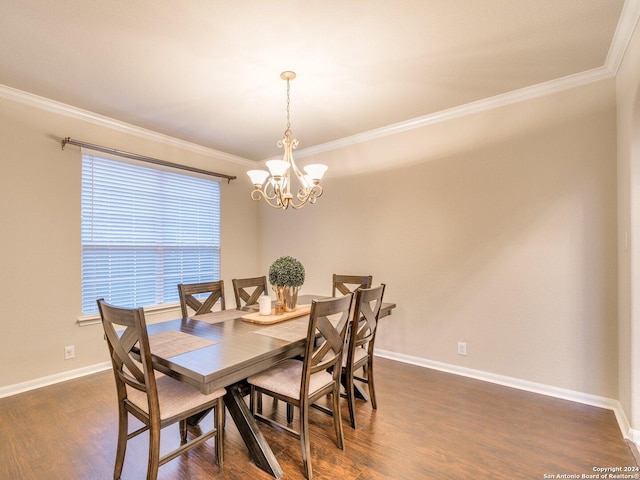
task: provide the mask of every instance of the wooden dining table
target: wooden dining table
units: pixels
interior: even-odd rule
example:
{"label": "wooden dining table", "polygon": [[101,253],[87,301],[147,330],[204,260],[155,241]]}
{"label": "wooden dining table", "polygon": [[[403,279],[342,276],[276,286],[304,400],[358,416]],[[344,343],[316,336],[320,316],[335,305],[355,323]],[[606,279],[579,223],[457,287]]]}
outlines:
{"label": "wooden dining table", "polygon": [[[278,478],[282,476],[282,470],[243,398],[247,393],[246,379],[286,359],[303,354],[307,331],[309,314],[271,325],[263,325],[241,318],[257,310],[257,305],[240,310],[224,310],[183,319],[171,320],[147,325],[151,347],[152,359],[157,370],[192,385],[206,395],[224,386],[228,391],[224,398],[225,405],[240,433],[256,466]],[[313,299],[328,298],[320,295],[301,295],[298,300],[299,305],[310,304]],[[380,317],[390,315],[396,304],[383,302]],[[200,418],[192,418],[191,423],[198,423]]]}

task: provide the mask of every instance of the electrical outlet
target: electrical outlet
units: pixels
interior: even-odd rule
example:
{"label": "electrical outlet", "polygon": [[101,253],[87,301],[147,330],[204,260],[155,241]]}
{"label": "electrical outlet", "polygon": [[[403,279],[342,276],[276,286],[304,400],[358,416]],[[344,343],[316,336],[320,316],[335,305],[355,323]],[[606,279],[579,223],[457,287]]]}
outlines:
{"label": "electrical outlet", "polygon": [[64,356],[65,360],[71,359],[75,358],[75,349],[74,345],[70,345],[72,346],[65,346],[64,349]]}
{"label": "electrical outlet", "polygon": [[457,351],[458,355],[462,355],[466,356],[467,354],[467,344],[464,342],[458,342],[457,345]]}

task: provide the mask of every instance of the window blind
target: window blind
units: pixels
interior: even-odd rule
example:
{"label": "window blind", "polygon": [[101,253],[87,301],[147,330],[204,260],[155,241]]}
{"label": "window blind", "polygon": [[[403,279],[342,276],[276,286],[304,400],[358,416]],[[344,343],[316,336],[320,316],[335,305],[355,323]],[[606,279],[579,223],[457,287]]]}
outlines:
{"label": "window blind", "polygon": [[136,307],[178,302],[177,284],[220,280],[220,183],[215,180],[100,157],[82,153],[82,205],[81,209],[82,265],[82,311],[84,315],[97,313],[96,299],[104,297],[107,302],[124,307]]}

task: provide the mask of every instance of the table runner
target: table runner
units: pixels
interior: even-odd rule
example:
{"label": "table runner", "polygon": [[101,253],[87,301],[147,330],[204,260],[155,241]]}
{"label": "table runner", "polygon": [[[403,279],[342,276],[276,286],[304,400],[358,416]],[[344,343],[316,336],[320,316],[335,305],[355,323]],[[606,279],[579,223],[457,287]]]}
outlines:
{"label": "table runner", "polygon": [[299,340],[307,336],[309,320],[306,316],[303,318],[298,318],[286,321],[285,322],[270,326],[261,328],[252,332],[254,333],[292,342]]}
{"label": "table runner", "polygon": [[238,318],[242,315],[241,311],[235,309],[231,310],[226,310],[213,312],[197,315],[190,317],[191,319],[201,321],[206,323],[213,324],[226,321],[231,320]]}
{"label": "table runner", "polygon": [[[261,328],[252,332],[258,334],[293,342],[307,337],[308,330],[309,318],[305,316],[306,317],[300,317],[281,323]],[[329,318],[330,323],[337,329],[340,319],[338,318]]]}
{"label": "table runner", "polygon": [[205,339],[179,331],[167,331],[149,336],[150,349],[153,354],[163,358],[168,358],[182,354],[191,351],[213,345],[218,342]]}

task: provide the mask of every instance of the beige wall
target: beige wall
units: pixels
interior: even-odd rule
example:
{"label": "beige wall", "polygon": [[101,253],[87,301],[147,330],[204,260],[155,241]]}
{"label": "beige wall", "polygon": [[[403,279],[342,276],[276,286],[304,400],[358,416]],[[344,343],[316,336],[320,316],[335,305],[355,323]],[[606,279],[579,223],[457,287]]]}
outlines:
{"label": "beige wall", "polygon": [[[388,351],[611,398],[617,397],[616,183],[615,82],[610,80],[466,117],[362,145],[301,160],[301,164],[326,160],[335,171],[358,156],[375,163],[396,155],[407,164],[394,170],[341,178],[327,177],[324,196],[315,205],[298,212],[281,213],[263,207],[260,214],[260,260],[264,269],[277,255],[290,254],[304,262],[308,278],[304,291],[330,293],[331,273],[373,274],[375,282],[387,283],[386,298],[399,304],[393,316],[382,322],[377,347]],[[456,341],[468,342],[468,357],[456,355]],[[415,159],[422,150],[424,161]]]}
{"label": "beige wall", "polygon": [[[282,213],[248,201],[247,167],[86,121],[0,99],[0,229],[0,325],[0,387],[105,362],[106,351],[99,325],[80,327],[75,322],[80,313],[79,152],[74,146],[61,152],[58,139],[67,135],[89,142],[238,175],[238,180],[222,185],[223,278],[230,298],[230,278],[264,273],[275,257],[288,253],[301,259],[308,271],[304,292],[330,293],[331,272],[373,274],[375,282],[387,282],[387,298],[399,304],[393,315],[382,323],[378,344],[379,349],[611,398],[618,398],[616,171],[616,116],[615,83],[613,79],[298,160],[302,165],[323,160],[330,165],[325,194],[316,205]],[[63,361],[63,346],[76,345],[76,360]],[[456,341],[467,341],[469,355],[456,355]],[[367,174],[340,176],[337,172],[355,172],[365,159]],[[389,172],[381,169],[390,160],[402,165]]]}
{"label": "beige wall", "polygon": [[[223,161],[200,153],[125,133],[119,128],[111,128],[7,100],[0,100],[0,387],[25,382],[107,361],[108,357],[100,325],[80,327],[75,323],[80,314],[80,185],[81,177],[79,148],[70,146],[61,151],[59,138],[66,136],[93,143],[239,176],[238,180],[222,184],[222,278],[229,281],[226,292],[234,304],[230,281],[231,277],[254,273],[257,260],[257,208],[248,198],[249,183],[246,179],[247,166]],[[64,361],[63,352],[64,345],[75,345],[76,359]]]}
{"label": "beige wall", "polygon": [[618,188],[619,235],[625,235],[628,231],[629,249],[619,248],[619,381],[620,385],[619,398],[633,429],[640,431],[640,350],[640,297],[637,292],[640,288],[640,113],[640,27],[636,27],[635,34],[627,50],[616,79],[617,100],[618,166],[619,190]]}

